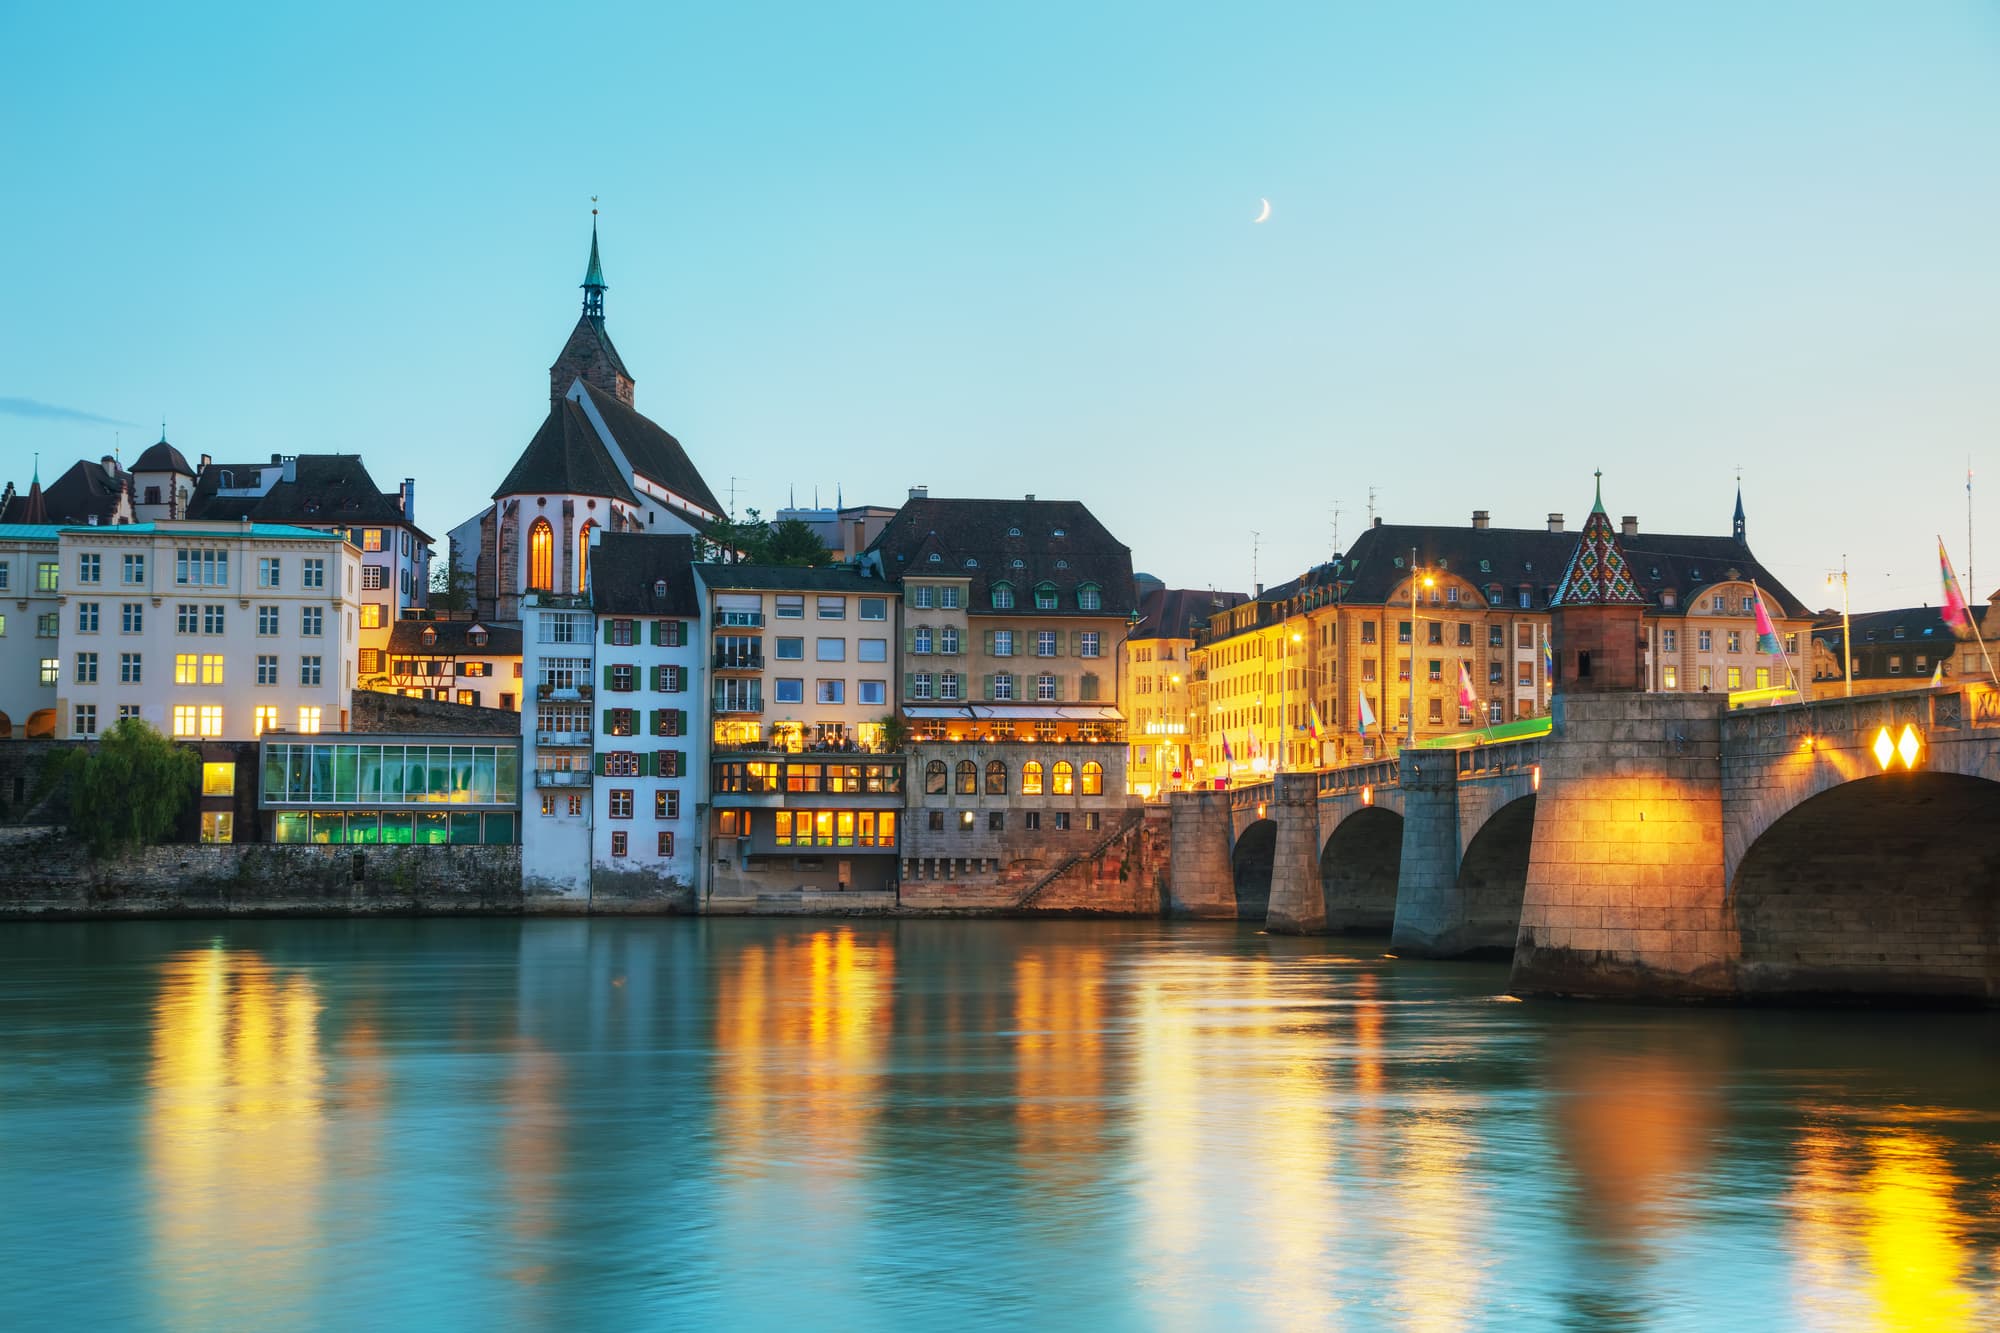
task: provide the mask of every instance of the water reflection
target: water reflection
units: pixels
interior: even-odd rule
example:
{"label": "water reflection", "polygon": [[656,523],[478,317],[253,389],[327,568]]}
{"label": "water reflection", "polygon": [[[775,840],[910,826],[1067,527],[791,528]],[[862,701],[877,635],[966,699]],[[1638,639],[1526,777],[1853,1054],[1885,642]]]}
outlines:
{"label": "water reflection", "polygon": [[1015,959],[1014,1113],[1019,1127],[1017,1151],[1021,1167],[1036,1180],[1035,1190],[1079,1198],[1093,1195],[1101,1173],[1107,1092],[1104,1058],[1104,997],[1106,958],[1101,950],[1087,948],[1061,954],[1041,949],[1024,952]]}
{"label": "water reflection", "polygon": [[165,1323],[202,1328],[213,1325],[219,1302],[239,1318],[279,1318],[308,1307],[324,1277],[319,1264],[320,1192],[323,1183],[324,1071],[319,1050],[318,1001],[313,983],[301,973],[282,976],[258,955],[215,948],[177,954],[164,962],[154,1017],[147,1140],[154,1246],[152,1261]]}

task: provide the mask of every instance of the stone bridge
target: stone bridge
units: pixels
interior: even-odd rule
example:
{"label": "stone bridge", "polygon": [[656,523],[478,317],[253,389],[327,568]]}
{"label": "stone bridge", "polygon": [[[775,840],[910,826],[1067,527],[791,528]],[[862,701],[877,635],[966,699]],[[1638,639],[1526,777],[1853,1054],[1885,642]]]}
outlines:
{"label": "stone bridge", "polygon": [[1550,736],[1458,751],[1408,751],[1401,759],[1295,775],[1229,791],[1174,794],[1172,904],[1184,914],[1257,920],[1275,932],[1387,932],[1392,951],[1411,956],[1511,955],[1516,991],[1669,998],[1892,997],[1993,1004],[2000,998],[2000,690],[1972,685],[1731,712],[1722,696],[1690,694],[1559,695]]}

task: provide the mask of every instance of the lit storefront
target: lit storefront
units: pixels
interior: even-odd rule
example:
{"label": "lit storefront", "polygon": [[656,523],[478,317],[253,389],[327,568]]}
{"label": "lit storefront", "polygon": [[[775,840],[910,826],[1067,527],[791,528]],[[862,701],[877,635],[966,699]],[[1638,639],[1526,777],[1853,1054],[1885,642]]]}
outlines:
{"label": "lit storefront", "polygon": [[518,740],[487,737],[370,735],[267,739],[261,746],[259,803],[274,842],[417,845],[512,844],[519,838],[520,754]]}

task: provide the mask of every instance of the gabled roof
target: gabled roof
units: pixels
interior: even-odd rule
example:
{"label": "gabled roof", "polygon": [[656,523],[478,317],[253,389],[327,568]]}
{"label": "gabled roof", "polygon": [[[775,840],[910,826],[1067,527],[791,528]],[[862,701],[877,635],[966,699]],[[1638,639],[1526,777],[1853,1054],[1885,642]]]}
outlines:
{"label": "gabled roof", "polygon": [[593,609],[597,614],[693,617],[700,614],[692,570],[696,553],[694,538],[686,534],[606,533],[592,550],[589,579]]}
{"label": "gabled roof", "polygon": [[41,492],[47,521],[55,523],[89,523],[93,518],[100,524],[110,524],[118,512],[127,484],[127,473],[110,473],[100,461],[79,460]]}
{"label": "gabled roof", "polygon": [[[217,520],[251,519],[255,522],[321,525],[408,525],[397,498],[380,490],[357,454],[300,454],[290,463],[294,480],[280,480],[262,495],[220,495],[222,474],[248,475],[271,464],[210,465],[199,474],[189,506],[189,518]],[[431,538],[418,530],[418,535],[427,543]]]}
{"label": "gabled roof", "polygon": [[1578,539],[1552,603],[1562,607],[1608,606],[1621,605],[1644,606],[1649,599],[1642,595],[1633,580],[1618,538],[1602,505],[1601,491]]}
{"label": "gabled roof", "polygon": [[[914,576],[970,578],[969,611],[973,615],[991,614],[990,584],[1005,580],[1017,591],[1015,616],[1033,606],[1021,594],[1045,583],[1057,588],[1059,610],[1055,614],[1116,617],[1137,611],[1137,599],[1129,548],[1117,541],[1083,503],[1069,500],[911,498],[885,526],[868,550],[879,556],[885,577],[898,580]],[[1074,592],[1087,583],[1100,589],[1101,611],[1079,611]]]}
{"label": "gabled roof", "polygon": [[493,494],[495,498],[524,494],[569,494],[606,497],[637,505],[638,500],[580,404],[566,397],[554,405],[531,441]]}
{"label": "gabled roof", "polygon": [[1206,625],[1212,615],[1248,600],[1248,595],[1238,592],[1221,592],[1210,589],[1176,589],[1154,588],[1141,597],[1139,608],[1139,621],[1129,637],[1134,641],[1148,639],[1193,639],[1197,627]]}
{"label": "gabled roof", "polygon": [[597,411],[635,471],[671,491],[717,515],[725,511],[676,438],[648,418],[596,386],[586,383],[584,387]]}
{"label": "gabled roof", "polygon": [[[505,657],[519,656],[522,651],[522,633],[519,626],[462,620],[438,621],[402,618],[392,625],[387,651],[395,655],[444,657],[448,656]],[[483,629],[488,637],[484,645],[472,645],[469,636],[474,629]],[[435,631],[435,641],[427,645],[422,641],[425,630]]]}

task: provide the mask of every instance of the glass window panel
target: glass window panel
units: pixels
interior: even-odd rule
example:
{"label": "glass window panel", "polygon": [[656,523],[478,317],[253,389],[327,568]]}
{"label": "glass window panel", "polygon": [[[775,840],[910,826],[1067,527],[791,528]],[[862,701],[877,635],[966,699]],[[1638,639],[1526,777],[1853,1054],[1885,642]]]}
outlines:
{"label": "glass window panel", "polygon": [[447,816],[444,812],[423,812],[416,815],[415,842],[419,845],[446,845],[449,840]]}
{"label": "glass window panel", "polygon": [[289,746],[284,745],[267,745],[264,750],[262,788],[263,798],[268,801],[278,801],[286,798],[287,786],[287,762]]}
{"label": "glass window panel", "polygon": [[311,798],[315,803],[334,800],[333,769],[333,747],[329,745],[312,745]]}
{"label": "glass window panel", "polygon": [[451,777],[448,798],[456,802],[464,802],[471,799],[474,788],[474,773],[473,748],[469,746],[454,746],[451,753]]}
{"label": "glass window panel", "polygon": [[405,778],[403,798],[406,802],[419,802],[424,800],[427,786],[426,749],[422,746],[409,746],[406,750]]}
{"label": "glass window panel", "polygon": [[814,812],[815,840],[816,845],[830,845],[833,838],[834,811],[826,810]]}
{"label": "glass window panel", "polygon": [[358,785],[358,746],[351,744],[343,744],[336,747],[335,764],[335,795],[337,800],[351,803],[357,799]]}
{"label": "glass window panel", "polygon": [[519,800],[518,778],[519,758],[518,753],[512,746],[499,748],[496,757],[496,785],[495,798],[497,803],[512,804]]}
{"label": "glass window panel", "polygon": [[382,818],[381,827],[381,840],[384,844],[407,845],[412,844],[412,815],[400,813],[385,813]]}
{"label": "glass window panel", "polygon": [[374,844],[380,841],[381,816],[375,812],[352,813],[348,817],[348,842],[358,844]]}
{"label": "glass window panel", "polygon": [[489,804],[495,802],[495,751],[486,747],[480,747],[473,753],[473,768],[472,800],[478,803]]}
{"label": "glass window panel", "polygon": [[359,786],[359,800],[374,801],[382,799],[382,747],[378,745],[364,745],[359,747],[358,760]]}
{"label": "glass window panel", "polygon": [[396,804],[404,799],[405,765],[404,747],[400,745],[386,745],[381,748],[381,800]]}
{"label": "glass window panel", "polygon": [[276,816],[276,841],[282,844],[302,844],[310,841],[309,817],[305,812],[295,811],[279,811]]}
{"label": "glass window panel", "polygon": [[454,811],[449,814],[449,842],[456,845],[477,844],[480,840],[480,818],[477,812],[467,811]]}
{"label": "glass window panel", "polygon": [[287,801],[304,803],[310,796],[310,746],[292,745],[287,747]]}
{"label": "glass window panel", "polygon": [[787,810],[777,810],[774,815],[775,835],[776,844],[780,846],[790,845],[792,840],[792,812]]}
{"label": "glass window panel", "polygon": [[484,816],[484,843],[491,845],[511,845],[514,840],[514,818],[511,814],[489,813]]}
{"label": "glass window panel", "polygon": [[837,845],[845,847],[854,846],[855,826],[854,812],[849,810],[837,811]]}
{"label": "glass window panel", "polygon": [[317,844],[344,842],[345,826],[345,815],[338,812],[326,812],[314,811],[311,816],[311,840]]}

